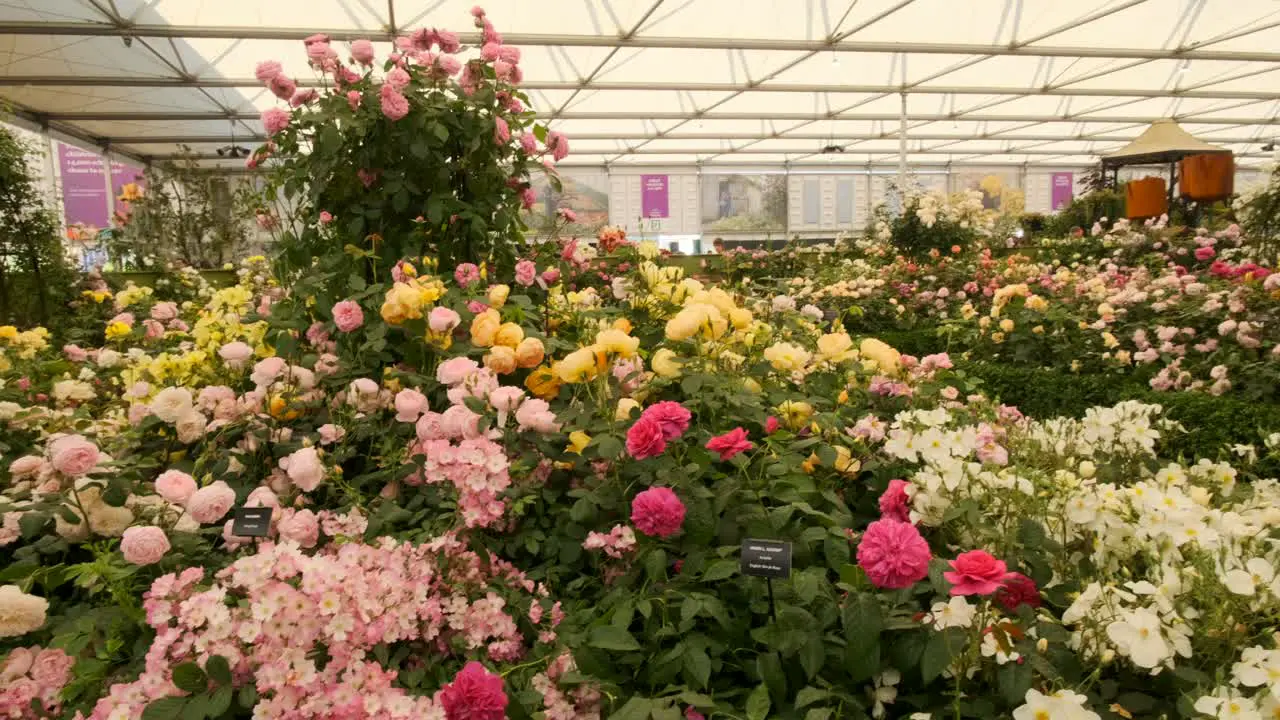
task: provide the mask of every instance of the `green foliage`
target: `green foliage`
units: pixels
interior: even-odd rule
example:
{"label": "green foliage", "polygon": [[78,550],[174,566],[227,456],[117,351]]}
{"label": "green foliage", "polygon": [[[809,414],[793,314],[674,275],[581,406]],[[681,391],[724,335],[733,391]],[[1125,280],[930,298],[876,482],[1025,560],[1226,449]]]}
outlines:
{"label": "green foliage", "polygon": [[1095,223],[1105,217],[1113,221],[1124,216],[1124,196],[1122,192],[1112,189],[1098,189],[1074,198],[1070,204],[1049,218],[1044,227],[1044,235],[1054,237],[1063,237],[1069,235],[1073,228],[1080,228],[1087,233]]}
{"label": "green foliage", "polygon": [[1269,181],[1265,187],[1244,199],[1238,211],[1246,237],[1261,250],[1264,257],[1275,257],[1280,250],[1280,166],[1272,171]]}
{"label": "green foliage", "polygon": [[60,236],[57,216],[49,200],[44,194],[29,160],[36,151],[25,144],[11,131],[0,125],[0,325],[13,324],[22,327],[39,325],[56,327],[69,317],[68,305],[76,292],[76,272],[67,255]]}
{"label": "green foliage", "polygon": [[933,252],[949,255],[951,246],[970,247],[977,237],[972,227],[965,227],[940,212],[920,212],[923,203],[931,200],[923,196],[909,196],[901,213],[891,217],[885,206],[876,208],[876,220],[887,224],[891,234],[890,242],[895,251],[909,258],[920,259],[927,257]]}

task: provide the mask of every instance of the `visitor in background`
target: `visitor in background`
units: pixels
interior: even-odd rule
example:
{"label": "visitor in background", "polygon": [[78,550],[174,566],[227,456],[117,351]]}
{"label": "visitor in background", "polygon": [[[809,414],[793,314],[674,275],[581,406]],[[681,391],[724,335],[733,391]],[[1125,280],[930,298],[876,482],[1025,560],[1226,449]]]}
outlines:
{"label": "visitor in background", "polygon": [[723,239],[718,237],[713,240],[713,254],[723,255],[725,251],[725,247]]}

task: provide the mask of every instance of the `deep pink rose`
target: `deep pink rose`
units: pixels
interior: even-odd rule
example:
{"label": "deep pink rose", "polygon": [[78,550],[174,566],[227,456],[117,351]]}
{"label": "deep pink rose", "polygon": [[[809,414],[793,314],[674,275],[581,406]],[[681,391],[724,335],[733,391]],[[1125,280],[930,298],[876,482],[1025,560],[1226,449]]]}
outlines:
{"label": "deep pink rose", "polygon": [[666,450],[666,442],[661,425],[656,420],[642,416],[628,430],[626,440],[626,447],[629,453],[636,459],[644,459],[660,455]]}
{"label": "deep pink rose", "polygon": [[879,506],[882,518],[893,519],[903,522],[910,522],[910,501],[906,490],[909,485],[906,481],[899,479],[892,479],[887,489],[879,498]]}
{"label": "deep pink rose", "polygon": [[467,663],[455,677],[452,683],[446,684],[439,692],[438,699],[445,712],[447,720],[505,720],[508,699],[504,692],[502,678],[487,671],[480,663],[473,661]]}
{"label": "deep pink rose", "polygon": [[633,499],[631,519],[636,528],[646,535],[662,538],[670,537],[680,531],[686,512],[685,506],[679,498],[671,489],[664,487],[653,487],[640,493]]}
{"label": "deep pink rose", "polygon": [[122,554],[127,562],[137,565],[149,565],[160,561],[170,548],[170,544],[164,532],[161,528],[153,526],[133,526],[125,530],[122,537],[120,546]]}
{"label": "deep pink rose", "polygon": [[912,524],[886,518],[869,524],[860,541],[857,552],[858,565],[864,570],[873,584],[880,588],[897,589],[909,587],[927,576],[931,553],[927,542]]}
{"label": "deep pink rose", "polygon": [[1006,564],[983,550],[973,550],[961,554],[954,560],[950,561],[951,571],[944,573],[944,578],[952,585],[950,595],[989,595],[997,590],[1008,573]]}
{"label": "deep pink rose", "polygon": [[778,430],[780,425],[779,420],[774,416],[770,416],[766,419],[765,428],[766,434],[772,434]]}
{"label": "deep pink rose", "polygon": [[1026,605],[1032,608],[1038,608],[1041,604],[1041,598],[1039,590],[1034,580],[1020,573],[1015,572],[1007,574],[994,596],[995,601],[1008,611],[1012,612],[1022,605]]}
{"label": "deep pink rose", "polygon": [[664,439],[670,441],[678,438],[687,430],[691,417],[691,412],[675,401],[664,401],[655,404],[645,409],[640,417],[655,420],[661,427]]}
{"label": "deep pink rose", "polygon": [[747,431],[743,427],[738,427],[728,433],[715,437],[708,441],[705,447],[711,451],[719,453],[721,461],[726,461],[739,454],[754,448],[754,444],[748,439]]}
{"label": "deep pink rose", "polygon": [[515,271],[515,281],[519,284],[527,287],[533,285],[537,277],[537,273],[536,264],[529,260],[522,260],[516,264]]}

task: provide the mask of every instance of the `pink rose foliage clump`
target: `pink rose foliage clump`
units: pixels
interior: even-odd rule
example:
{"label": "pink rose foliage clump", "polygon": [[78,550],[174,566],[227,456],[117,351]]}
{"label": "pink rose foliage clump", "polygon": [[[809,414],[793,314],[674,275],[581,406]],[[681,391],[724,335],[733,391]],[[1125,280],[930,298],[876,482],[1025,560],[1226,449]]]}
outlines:
{"label": "pink rose foliage clump", "polygon": [[107,696],[99,700],[87,720],[140,716],[152,700],[185,695],[171,682],[170,669],[187,661],[203,665],[215,654],[229,661],[234,687],[255,684],[258,696],[254,717],[301,720],[342,717],[417,718],[500,718],[507,701],[501,676],[473,660],[434,696],[411,695],[397,683],[398,667],[383,667],[373,650],[384,643],[410,648],[412,656],[431,666],[477,658],[493,665],[521,660],[532,649],[516,623],[520,613],[528,616],[540,643],[554,642],[562,612],[546,598],[546,590],[494,555],[483,559],[450,533],[418,546],[383,537],[373,543],[330,544],[315,555],[304,554],[297,544],[264,542],[254,554],[243,556],[206,583],[202,567],[160,577],[143,596],[147,622],[156,631],[142,674],[136,681],[112,685]]}

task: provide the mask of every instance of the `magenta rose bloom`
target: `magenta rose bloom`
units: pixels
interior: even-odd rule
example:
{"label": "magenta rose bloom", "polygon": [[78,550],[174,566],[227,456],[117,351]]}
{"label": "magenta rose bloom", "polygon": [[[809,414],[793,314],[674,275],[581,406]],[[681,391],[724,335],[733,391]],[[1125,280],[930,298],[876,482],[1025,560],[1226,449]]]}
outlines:
{"label": "magenta rose bloom", "polygon": [[864,570],[873,584],[880,588],[895,589],[906,588],[927,577],[929,563],[932,556],[927,542],[912,524],[888,518],[883,518],[870,524],[862,536],[857,552],[858,565]]}
{"label": "magenta rose bloom", "polygon": [[952,585],[950,595],[990,595],[997,590],[1008,573],[1006,564],[983,550],[973,550],[960,554],[955,560],[949,561],[952,571],[944,573],[944,578]]}
{"label": "magenta rose bloom", "polygon": [[879,498],[879,507],[883,518],[893,519],[903,522],[910,522],[910,502],[906,489],[910,484],[900,479],[891,480],[887,489]]}
{"label": "magenta rose bloom", "polygon": [[647,418],[654,420],[660,425],[664,439],[668,441],[678,438],[688,429],[692,413],[675,401],[664,401],[655,404],[645,409],[641,416],[642,419]]}
{"label": "magenta rose bloom", "polygon": [[503,681],[500,676],[490,673],[480,663],[473,661],[468,663],[455,677],[453,682],[444,686],[438,694],[437,699],[444,709],[447,720],[505,720],[508,700],[503,689]]}
{"label": "magenta rose bloom", "polygon": [[747,431],[741,426],[729,432],[713,438],[707,442],[705,447],[709,450],[719,453],[721,461],[726,461],[742,452],[748,451],[754,448],[754,444],[748,440]]}
{"label": "magenta rose bloom", "polygon": [[640,493],[633,499],[631,519],[636,528],[646,535],[662,538],[670,537],[680,531],[686,512],[684,504],[671,489],[664,487],[654,487]]}
{"label": "magenta rose bloom", "polygon": [[1037,609],[1041,604],[1041,598],[1039,590],[1034,580],[1020,573],[1013,572],[1006,575],[994,596],[995,601],[1008,611],[1013,612],[1022,604]]}
{"label": "magenta rose bloom", "polygon": [[660,455],[666,450],[666,441],[664,437],[662,427],[656,420],[642,416],[628,430],[626,440],[626,447],[629,454],[636,459],[644,459]]}

